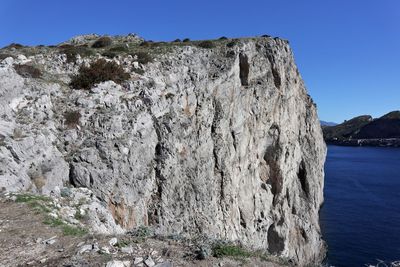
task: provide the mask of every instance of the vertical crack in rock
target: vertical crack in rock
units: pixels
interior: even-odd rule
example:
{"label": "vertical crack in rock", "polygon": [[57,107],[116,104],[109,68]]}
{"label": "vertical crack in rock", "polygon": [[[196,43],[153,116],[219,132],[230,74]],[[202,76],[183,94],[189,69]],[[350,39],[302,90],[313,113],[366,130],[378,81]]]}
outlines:
{"label": "vertical crack in rock", "polygon": [[243,215],[243,213],[241,209],[239,209],[240,219],[240,224],[243,228],[247,228],[247,225]]}
{"label": "vertical crack in rock", "polygon": [[154,155],[155,167],[154,165],[155,175],[156,191],[152,195],[148,210],[148,221],[149,225],[154,225],[159,223],[159,218],[161,215],[161,204],[162,195],[163,187],[162,182],[166,179],[162,174],[162,170],[165,158],[166,158],[166,149],[162,141],[163,140],[162,135],[162,127],[159,122],[157,118],[151,113],[154,128],[157,136],[157,143],[155,147]]}
{"label": "vertical crack in rock", "polygon": [[267,58],[271,66],[271,69],[275,86],[279,89],[281,87],[282,81],[281,83],[281,78],[275,62],[275,58],[272,55],[272,51],[269,51],[268,54]]}
{"label": "vertical crack in rock", "polygon": [[297,176],[300,182],[301,186],[302,189],[306,196],[307,197],[309,197],[309,191],[307,179],[307,173],[305,164],[304,160],[302,160],[299,166],[298,173],[297,171]]}
{"label": "vertical crack in rock", "polygon": [[268,145],[264,154],[264,159],[267,164],[269,168],[269,175],[267,183],[271,185],[271,189],[273,196],[274,194],[274,199],[273,203],[275,205],[279,195],[281,193],[282,189],[283,178],[281,172],[278,162],[278,157],[280,154],[279,138],[280,132],[278,125],[273,124],[268,132],[269,137],[271,141],[269,145]]}
{"label": "vertical crack in rock", "polygon": [[222,158],[220,158],[219,154],[223,146],[222,142],[222,138],[219,127],[220,121],[222,120],[223,112],[222,106],[220,102],[214,98],[213,100],[214,114],[212,123],[211,128],[211,135],[213,142],[213,147],[214,169],[214,173],[220,177],[220,203],[222,206],[222,202],[225,198],[224,193],[224,173],[221,166],[222,162]]}
{"label": "vertical crack in rock", "polygon": [[20,159],[16,152],[14,150],[11,146],[6,146],[7,149],[11,154],[15,162],[18,164],[20,163]]}
{"label": "vertical crack in rock", "polygon": [[244,86],[248,86],[249,84],[248,80],[249,72],[249,68],[250,68],[247,55],[243,53],[240,53],[239,56],[239,61],[240,75],[241,85]]}

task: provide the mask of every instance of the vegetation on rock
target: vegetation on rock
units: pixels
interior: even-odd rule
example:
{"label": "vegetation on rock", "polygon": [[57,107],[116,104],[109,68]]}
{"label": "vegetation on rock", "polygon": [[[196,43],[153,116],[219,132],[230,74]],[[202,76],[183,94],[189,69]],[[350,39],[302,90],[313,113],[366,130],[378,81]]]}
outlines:
{"label": "vegetation on rock", "polygon": [[215,46],[213,42],[209,40],[205,41],[203,41],[198,44],[199,47],[204,48],[211,49],[209,48],[214,48]]}
{"label": "vegetation on rock", "polygon": [[94,85],[103,82],[112,80],[116,83],[120,84],[130,78],[129,73],[125,72],[121,66],[114,62],[108,62],[103,59],[99,59],[91,64],[89,67],[83,66],[80,67],[79,74],[73,77],[70,86],[77,89],[84,89],[88,90]]}
{"label": "vegetation on rock", "polygon": [[33,66],[25,64],[16,64],[18,65],[14,65],[14,68],[19,75],[25,78],[39,78],[42,76],[42,72],[37,68]]}
{"label": "vegetation on rock", "polygon": [[79,46],[65,45],[63,45],[59,47],[61,53],[65,54],[67,58],[67,62],[70,63],[75,62],[77,59],[77,55],[79,55],[82,57],[86,57],[90,56],[94,54],[92,50],[86,46],[83,45]]}
{"label": "vegetation on rock", "polygon": [[109,46],[112,44],[112,39],[110,37],[104,36],[105,37],[100,37],[97,41],[93,43],[92,47],[95,48],[101,48]]}

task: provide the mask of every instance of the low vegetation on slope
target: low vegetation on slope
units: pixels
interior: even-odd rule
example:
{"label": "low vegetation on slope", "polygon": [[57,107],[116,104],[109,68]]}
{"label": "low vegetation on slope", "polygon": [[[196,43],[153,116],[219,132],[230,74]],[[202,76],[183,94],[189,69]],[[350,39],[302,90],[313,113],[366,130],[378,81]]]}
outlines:
{"label": "low vegetation on slope", "polygon": [[121,66],[114,62],[110,62],[103,59],[99,59],[90,65],[89,67],[83,66],[82,65],[79,71],[79,74],[72,78],[70,85],[72,88],[81,89],[89,89],[95,84],[102,82],[111,80],[119,84],[129,79],[130,77],[129,73],[125,72]]}

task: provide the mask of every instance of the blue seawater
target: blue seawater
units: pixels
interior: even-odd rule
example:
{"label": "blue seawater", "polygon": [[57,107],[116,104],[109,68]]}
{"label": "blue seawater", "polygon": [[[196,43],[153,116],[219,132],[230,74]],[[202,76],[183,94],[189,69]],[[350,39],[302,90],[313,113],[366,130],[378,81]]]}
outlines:
{"label": "blue seawater", "polygon": [[324,190],[325,200],[320,213],[320,220],[324,238],[328,245],[328,251],[327,264],[339,267],[349,267],[364,266],[368,264],[378,264],[378,259],[388,262],[400,260],[400,148],[352,147],[328,146],[328,153],[325,168],[325,186]]}

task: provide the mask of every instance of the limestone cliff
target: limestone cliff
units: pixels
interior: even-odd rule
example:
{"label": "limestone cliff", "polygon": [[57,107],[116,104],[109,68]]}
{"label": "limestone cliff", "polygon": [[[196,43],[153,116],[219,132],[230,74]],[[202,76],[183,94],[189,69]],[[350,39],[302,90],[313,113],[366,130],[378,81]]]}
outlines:
{"label": "limestone cliff", "polygon": [[[143,225],[154,225],[160,234],[204,235],[211,238],[238,241],[251,248],[268,250],[301,265],[320,261],[325,251],[320,232],[318,212],[323,199],[323,167],[326,151],[315,105],[307,93],[287,41],[276,38],[261,37],[243,39],[214,41],[213,47],[204,48],[192,43],[149,45],[155,46],[153,63],[140,64],[135,57],[123,53],[112,59],[131,73],[131,79],[121,85],[110,82],[101,83],[88,90],[76,90],[68,86],[71,76],[77,73],[81,64],[88,64],[103,56],[98,53],[87,57],[77,55],[76,60],[70,60],[58,47],[35,47],[35,53],[22,53],[30,49],[7,48],[12,57],[5,58],[0,65],[0,187],[12,191],[27,190],[48,193],[58,187],[69,185],[89,187],[108,209],[118,224],[127,229]],[[18,64],[36,65],[43,73],[41,78],[23,77],[14,70]],[[136,36],[115,38],[114,42],[122,42],[129,50],[139,46],[142,40]],[[68,45],[85,44],[94,38],[74,38]]]}

